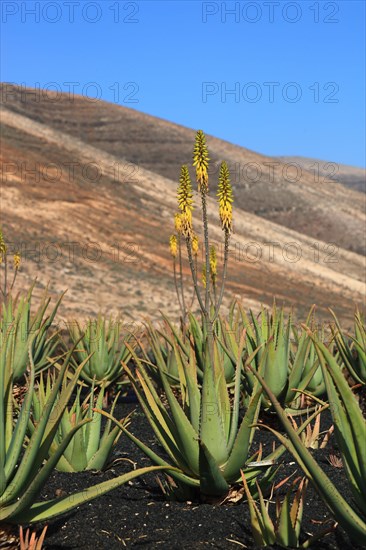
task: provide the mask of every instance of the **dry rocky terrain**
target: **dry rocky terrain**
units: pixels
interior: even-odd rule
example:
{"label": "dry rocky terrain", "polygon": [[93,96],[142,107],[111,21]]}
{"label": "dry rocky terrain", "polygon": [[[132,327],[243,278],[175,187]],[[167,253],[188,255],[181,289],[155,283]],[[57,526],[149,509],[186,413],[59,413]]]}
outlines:
{"label": "dry rocky terrain", "polygon": [[[140,320],[146,315],[157,317],[159,308],[170,314],[177,314],[172,266],[168,245],[176,209],[176,190],[181,164],[191,164],[195,131],[121,106],[82,97],[38,92],[4,84],[1,88],[1,225],[11,251],[21,249],[23,260],[17,288],[25,287],[37,276],[37,293],[49,283],[53,295],[68,289],[60,311],[60,319],[82,318],[99,313],[118,314],[129,320]],[[328,317],[327,307],[332,307],[348,325],[356,305],[365,306],[365,263],[366,241],[365,194],[363,190],[364,170],[342,167],[336,182],[329,178],[329,171],[317,178],[304,159],[270,158],[207,135],[211,161],[209,213],[211,235],[218,246],[222,241],[215,198],[219,161],[226,160],[231,169],[235,201],[235,228],[230,247],[229,279],[226,305],[233,296],[239,296],[247,307],[259,308],[261,303],[271,304],[274,296],[303,318],[312,303],[317,303],[320,316]],[[195,227],[200,237],[198,198],[196,193]],[[189,269],[187,263],[184,274],[189,287]]]}

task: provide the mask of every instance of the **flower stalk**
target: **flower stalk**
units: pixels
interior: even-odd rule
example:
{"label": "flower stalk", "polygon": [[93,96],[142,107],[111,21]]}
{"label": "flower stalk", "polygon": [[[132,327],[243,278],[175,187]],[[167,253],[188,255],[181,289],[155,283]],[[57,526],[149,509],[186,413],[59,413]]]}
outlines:
{"label": "flower stalk", "polygon": [[[181,180],[180,186],[178,190],[178,204],[183,212],[175,213],[174,222],[176,234],[171,235],[169,243],[171,253],[173,260],[173,268],[175,288],[181,313],[181,323],[183,334],[185,331],[185,326],[188,312],[193,306],[195,295],[195,290],[193,293],[189,309],[187,309],[184,291],[183,270],[182,245],[182,236],[185,232],[185,237],[191,247],[191,253],[193,253],[194,261],[192,256],[193,271],[197,272],[197,259],[199,247],[198,237],[193,232],[192,222],[189,227],[186,222],[191,215],[186,213],[193,208],[192,193],[190,187],[190,180],[185,169],[187,167],[182,167]],[[179,283],[177,272],[177,255],[179,266]]]}
{"label": "flower stalk", "polygon": [[227,271],[229,252],[229,242],[231,233],[233,229],[233,222],[232,209],[233,197],[232,188],[230,182],[230,173],[227,164],[224,160],[220,165],[219,182],[219,186],[217,195],[219,203],[219,215],[223,232],[224,230],[224,249],[223,272],[220,292],[218,300],[215,300],[216,304],[215,308],[214,321],[218,317],[219,311],[222,303],[224,292],[227,275]]}
{"label": "flower stalk", "polygon": [[[221,162],[217,195],[219,204],[219,217],[225,236],[223,274],[219,293],[217,293],[217,256],[215,247],[210,243],[208,225],[207,198],[209,190],[209,177],[208,172],[209,156],[204,133],[200,129],[196,135],[193,156],[193,166],[195,170],[196,180],[201,200],[203,233],[203,245],[204,257],[202,275],[202,283],[203,289],[201,290],[198,283],[198,267],[197,263],[198,247],[198,240],[193,230],[192,214],[193,208],[193,196],[192,185],[187,165],[181,167],[178,190],[178,203],[179,213],[175,217],[175,227],[177,235],[171,237],[170,245],[173,262],[174,277],[179,306],[182,313],[183,325],[186,318],[187,311],[184,299],[182,269],[181,236],[185,238],[194,291],[191,309],[193,304],[194,296],[197,296],[203,319],[203,326],[206,342],[205,348],[212,364],[213,364],[213,327],[219,313],[223,298],[226,279],[229,251],[229,242],[232,229],[232,211],[233,195],[230,180],[230,175],[227,163]],[[177,256],[179,256],[180,290],[177,281]]]}
{"label": "flower stalk", "polygon": [[14,287],[18,272],[20,268],[21,262],[21,254],[17,251],[13,256],[13,275],[10,285],[8,279],[9,274],[8,255],[8,247],[4,239],[3,234],[0,228],[0,265],[4,263],[4,279],[2,285],[0,282],[0,290],[2,298],[0,302],[0,315],[4,304],[6,306],[9,297]]}

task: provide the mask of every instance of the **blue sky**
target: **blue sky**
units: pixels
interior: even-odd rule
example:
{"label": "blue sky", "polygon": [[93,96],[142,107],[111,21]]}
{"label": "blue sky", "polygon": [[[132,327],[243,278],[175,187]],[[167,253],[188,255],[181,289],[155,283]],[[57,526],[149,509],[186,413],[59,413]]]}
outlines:
{"label": "blue sky", "polygon": [[115,102],[195,129],[202,128],[205,132],[268,155],[300,155],[365,167],[365,1],[236,1],[221,2],[181,1],[67,0],[19,1],[1,0],[1,80],[39,88],[67,91]]}

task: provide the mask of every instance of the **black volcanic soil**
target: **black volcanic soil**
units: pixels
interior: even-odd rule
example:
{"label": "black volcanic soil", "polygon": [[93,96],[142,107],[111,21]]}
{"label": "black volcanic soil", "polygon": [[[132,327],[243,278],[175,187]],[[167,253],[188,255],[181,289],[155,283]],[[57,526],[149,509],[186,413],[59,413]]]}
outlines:
{"label": "black volcanic soil", "polygon": [[[158,486],[155,473],[134,480],[128,484],[80,507],[50,524],[45,543],[46,549],[105,549],[136,548],[185,549],[200,547],[225,548],[255,548],[250,526],[248,505],[242,500],[235,504],[213,505],[196,501],[188,502],[167,501]],[[148,466],[150,461],[126,438],[122,436],[113,453],[114,462],[105,472],[86,472],[75,474],[53,473],[42,494],[46,498],[53,498],[60,491],[70,494],[107,479],[111,479],[132,469],[131,463],[122,459],[127,458],[137,463],[137,467]],[[315,533],[330,517],[329,512],[314,490],[309,486],[304,513],[302,541],[306,539],[306,533]],[[315,457],[344,496],[351,502],[349,488],[343,469],[336,468],[328,462],[329,453],[337,454],[335,442],[332,438],[326,449],[313,451]],[[117,406],[116,417],[120,418],[136,408],[130,429],[139,438],[158,449],[149,425],[135,403],[122,403]],[[321,550],[363,548],[353,543],[340,527],[317,543],[313,547]],[[301,474],[292,457],[287,454],[281,458],[281,467],[276,480],[280,481],[296,471],[296,476]],[[261,429],[254,440],[256,446],[261,439],[265,452],[272,447],[273,437],[268,431]],[[322,430],[329,426],[329,416],[322,416]]]}

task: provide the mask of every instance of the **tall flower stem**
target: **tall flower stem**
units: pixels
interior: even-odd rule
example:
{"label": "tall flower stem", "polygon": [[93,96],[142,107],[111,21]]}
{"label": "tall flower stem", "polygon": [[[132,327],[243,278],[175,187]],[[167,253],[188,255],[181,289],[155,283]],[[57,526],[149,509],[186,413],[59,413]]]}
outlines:
{"label": "tall flower stem", "polygon": [[[229,241],[232,228],[232,207],[233,197],[229,170],[226,162],[221,162],[217,195],[219,204],[219,213],[222,229],[225,234],[223,272],[219,294],[217,286],[217,260],[215,248],[209,241],[207,196],[209,192],[209,178],[208,171],[209,159],[205,136],[201,129],[196,135],[193,157],[193,164],[195,168],[198,191],[201,197],[204,251],[204,257],[202,273],[204,288],[205,286],[204,297],[198,284],[198,268],[197,264],[198,244],[198,239],[193,230],[192,212],[193,208],[193,191],[188,167],[184,164],[181,168],[178,190],[178,207],[180,212],[175,217],[176,230],[179,236],[179,257],[180,295],[177,282],[176,287],[180,306],[182,310],[182,325],[185,324],[187,311],[184,293],[182,266],[181,235],[185,236],[188,257],[194,288],[190,310],[196,295],[201,310],[204,338],[204,356],[205,364],[210,370],[214,366],[214,323],[218,317],[223,298],[227,274],[229,251]],[[173,240],[172,256],[177,255],[177,240]],[[175,281],[177,281],[176,270],[176,263],[175,268]]]}
{"label": "tall flower stem", "polygon": [[232,188],[230,182],[230,173],[226,162],[223,161],[220,166],[218,191],[217,195],[219,204],[219,213],[222,229],[225,233],[224,248],[224,254],[223,271],[221,287],[219,298],[216,304],[214,316],[214,321],[218,316],[220,307],[222,303],[227,274],[228,259],[229,253],[229,241],[232,230],[233,223],[232,210],[233,197]]}
{"label": "tall flower stem", "polygon": [[225,229],[224,255],[223,268],[222,280],[219,297],[217,301],[215,306],[215,310],[213,319],[213,323],[217,319],[222,302],[224,293],[225,286],[227,275],[227,271],[229,252],[229,245],[230,233],[228,229]]}
{"label": "tall flower stem", "polygon": [[178,250],[179,262],[180,284],[181,295],[182,311],[182,326],[183,332],[185,326],[187,311],[185,302],[184,291],[183,275],[182,264],[182,251],[181,240],[181,236],[179,233],[178,238]]}
{"label": "tall flower stem", "polygon": [[204,316],[204,323],[206,335],[206,344],[205,348],[207,353],[205,361],[209,361],[213,366],[213,324],[210,318],[210,262],[209,247],[208,226],[207,209],[206,196],[208,192],[208,165],[209,159],[205,136],[201,129],[196,134],[195,146],[193,153],[193,164],[196,170],[196,180],[198,184],[198,189],[201,195],[202,209],[202,215],[204,234],[205,266],[205,277],[206,281],[205,298],[205,303],[204,308],[201,308]]}
{"label": "tall flower stem", "polygon": [[8,298],[11,294],[15,283],[21,262],[21,257],[19,252],[16,252],[13,257],[13,264],[14,270],[12,279],[10,284],[8,284],[8,277],[10,277],[8,259],[8,248],[5,242],[1,228],[0,229],[0,265],[3,261],[4,265],[4,282],[2,283],[0,282],[0,290],[1,294],[0,305],[0,316],[2,313],[3,306],[6,306]]}
{"label": "tall flower stem", "polygon": [[[193,289],[192,297],[190,305],[190,310],[192,310],[196,295],[195,289],[194,291]],[[195,273],[197,274],[198,265],[197,258],[197,254],[194,259],[194,265]]]}
{"label": "tall flower stem", "polygon": [[4,286],[2,290],[2,293],[4,297],[4,301],[6,302],[8,291],[7,293],[7,288],[8,282],[7,284],[8,270],[8,265],[6,253],[5,252],[4,259]]}
{"label": "tall flower stem", "polygon": [[175,288],[179,306],[180,310],[183,316],[183,307],[181,301],[177,278],[176,260],[177,259],[173,258],[173,264],[174,280]]}
{"label": "tall flower stem", "polygon": [[188,237],[186,237],[186,241],[188,257],[190,267],[191,271],[194,288],[195,293],[197,297],[202,313],[204,314],[205,310],[205,306],[202,299],[200,291],[198,285],[197,276],[197,272],[195,263],[193,259],[191,243],[191,239]]}
{"label": "tall flower stem", "polygon": [[[181,313],[181,319],[183,323],[184,311],[184,306],[181,299],[180,290],[178,286],[176,260],[178,249],[180,253],[181,243],[180,234],[178,230],[178,237],[174,234],[170,236],[169,242],[170,250],[173,260],[174,283],[179,306]],[[180,276],[182,279],[182,272],[180,272]],[[181,262],[180,265],[181,267]]]}
{"label": "tall flower stem", "polygon": [[204,234],[205,265],[206,280],[205,299],[204,309],[201,307],[203,313],[206,338],[206,353],[208,354],[211,365],[213,365],[214,360],[213,343],[213,321],[210,317],[210,286],[211,282],[210,273],[210,250],[208,230],[207,205],[206,198],[206,194],[203,190],[201,193],[202,203],[202,215]]}
{"label": "tall flower stem", "polygon": [[210,303],[210,256],[209,239],[208,230],[207,207],[206,196],[205,192],[201,192],[202,206],[202,215],[204,235],[204,240],[205,262],[206,277],[205,300],[205,310],[209,315]]}

